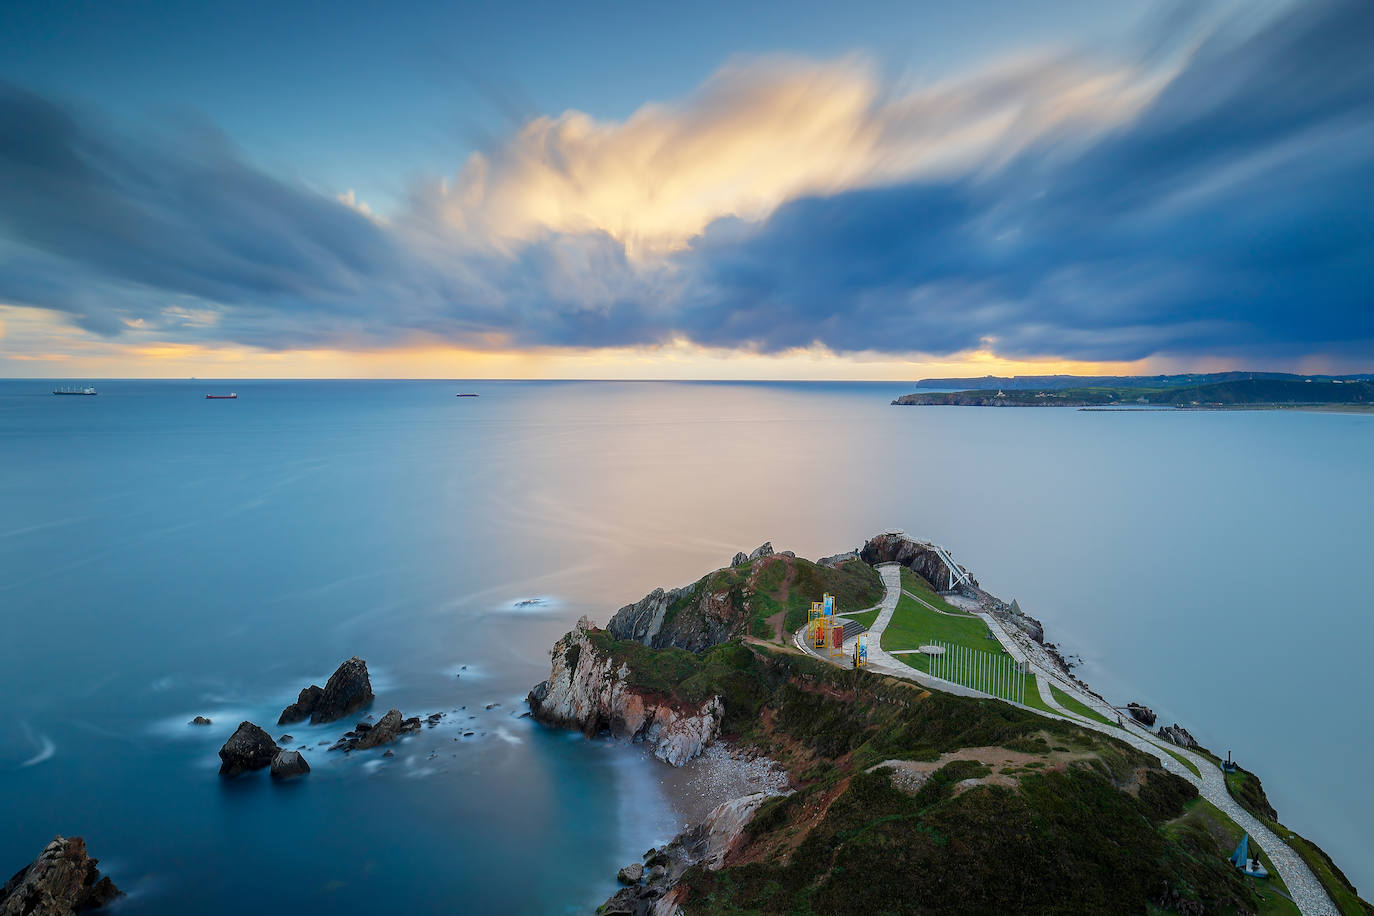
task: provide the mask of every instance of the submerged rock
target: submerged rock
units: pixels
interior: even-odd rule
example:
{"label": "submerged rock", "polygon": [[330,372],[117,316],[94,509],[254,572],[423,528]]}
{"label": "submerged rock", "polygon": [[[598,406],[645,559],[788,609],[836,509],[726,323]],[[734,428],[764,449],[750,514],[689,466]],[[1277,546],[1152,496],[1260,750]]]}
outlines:
{"label": "submerged rock", "polygon": [[287,779],[303,775],[309,772],[310,768],[304,757],[298,750],[281,750],[271,760],[271,776],[275,779]]}
{"label": "submerged rock", "polygon": [[34,861],[22,869],[0,888],[0,916],[63,916],[102,907],[122,895],[108,877],[99,877],[98,860],[87,855],[84,840],[80,837],[65,838],[59,835],[49,843]]}
{"label": "submerged rock", "polygon": [[365,661],[355,656],[342,663],[330,677],[323,689],[314,684],[303,689],[298,696],[297,701],[284,709],[276,724],[285,725],[304,720],[308,716],[312,725],[335,721],[366,706],[375,699]]}
{"label": "submerged rock", "polygon": [[236,776],[246,771],[259,769],[270,766],[279,749],[277,745],[263,729],[248,721],[243,721],[218,752],[222,762],[219,772],[225,776]]}

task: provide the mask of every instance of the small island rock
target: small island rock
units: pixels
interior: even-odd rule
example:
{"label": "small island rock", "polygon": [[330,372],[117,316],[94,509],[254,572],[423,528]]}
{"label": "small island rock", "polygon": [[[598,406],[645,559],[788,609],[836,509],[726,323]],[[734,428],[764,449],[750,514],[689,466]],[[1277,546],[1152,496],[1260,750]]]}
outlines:
{"label": "small island rock", "polygon": [[248,721],[243,721],[218,752],[222,762],[219,773],[226,776],[236,776],[246,771],[259,769],[270,766],[279,749],[270,736],[258,726]]}
{"label": "small island rock", "polygon": [[99,877],[98,860],[88,856],[82,837],[65,838],[59,835],[49,843],[33,862],[22,869],[0,888],[0,916],[64,916],[102,907],[122,895],[108,877]]}
{"label": "small island rock", "polygon": [[207,726],[213,724],[211,719],[201,715],[197,715],[187,724],[199,726]]}
{"label": "small island rock", "polygon": [[301,691],[296,702],[285,708],[278,720],[278,725],[286,725],[301,721],[308,717],[311,725],[332,722],[363,708],[375,700],[365,660],[354,656],[342,663],[330,677],[323,689],[313,684]]}

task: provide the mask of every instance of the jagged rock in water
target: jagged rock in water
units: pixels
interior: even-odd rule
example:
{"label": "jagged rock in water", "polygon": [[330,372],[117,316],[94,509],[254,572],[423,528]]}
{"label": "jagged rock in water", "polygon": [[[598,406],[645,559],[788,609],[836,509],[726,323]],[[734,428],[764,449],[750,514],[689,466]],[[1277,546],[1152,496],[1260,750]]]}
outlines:
{"label": "jagged rock in water", "polygon": [[284,709],[280,715],[277,724],[281,725],[292,724],[305,720],[315,708],[324,690],[318,686],[313,684],[301,690],[296,701]]}
{"label": "jagged rock in water", "polygon": [[366,750],[390,743],[402,735],[420,730],[421,724],[419,717],[404,718],[398,709],[391,709],[375,724],[360,722],[329,749],[334,750]]}
{"label": "jagged rock in water", "polygon": [[1153,726],[1156,721],[1156,715],[1150,708],[1134,702],[1127,703],[1127,710],[1135,720],[1147,726]]}
{"label": "jagged rock in water", "polygon": [[218,752],[222,762],[219,773],[226,776],[236,776],[246,771],[259,769],[270,766],[279,749],[277,745],[263,729],[248,721],[243,721]]}
{"label": "jagged rock in water", "polygon": [[212,720],[204,716],[197,715],[187,724],[199,726],[207,726],[212,724]]}
{"label": "jagged rock in water", "polygon": [[621,883],[627,885],[636,885],[642,880],[644,873],[644,866],[640,863],[634,863],[620,869],[617,874],[617,880]]}
{"label": "jagged rock in water", "polygon": [[771,542],[765,542],[749,554],[748,558],[748,562],[752,562],[759,559],[773,555],[774,551]]}
{"label": "jagged rock in water", "polygon": [[323,689],[313,684],[301,691],[296,702],[285,708],[277,721],[280,726],[300,721],[308,716],[312,725],[335,721],[370,704],[375,699],[365,661],[355,656],[342,663],[330,677]]}
{"label": "jagged rock in water", "polygon": [[601,916],[656,916],[660,911],[657,905],[664,896],[664,890],[658,887],[645,885],[638,885],[623,888],[595,911]]}
{"label": "jagged rock in water", "polygon": [[65,838],[59,835],[49,843],[34,861],[22,869],[0,888],[0,916],[64,916],[102,907],[122,895],[109,878],[99,876],[98,860],[87,855],[84,840],[80,837]]}
{"label": "jagged rock in water", "polygon": [[275,779],[287,779],[303,775],[309,772],[310,768],[304,757],[298,750],[281,750],[271,760],[271,776]]}
{"label": "jagged rock in water", "polygon": [[1158,731],[1158,735],[1176,745],[1185,748],[1191,748],[1196,746],[1197,742],[1186,729],[1176,723],[1171,726],[1163,726]]}
{"label": "jagged rock in water", "polygon": [[587,634],[593,628],[584,616],[576,628],[560,639],[553,648],[551,677],[534,688],[528,698],[534,718],[552,726],[578,729],[590,737],[608,729],[616,738],[653,743],[655,756],[676,767],[693,758],[718,735],[725,708],[719,696],[708,699],[698,707],[679,706],[660,696],[643,693],[629,685],[629,668],[599,654]]}

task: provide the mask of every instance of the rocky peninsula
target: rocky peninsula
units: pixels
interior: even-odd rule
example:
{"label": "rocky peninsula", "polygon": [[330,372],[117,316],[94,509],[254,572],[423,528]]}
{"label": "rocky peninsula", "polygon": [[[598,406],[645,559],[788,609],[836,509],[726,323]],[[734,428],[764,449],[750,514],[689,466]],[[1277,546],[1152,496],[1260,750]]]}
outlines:
{"label": "rocky peninsula", "polygon": [[[1071,666],[1045,642],[1042,623],[987,593],[941,549],[890,531],[854,550],[815,563],[765,545],[684,588],[658,589],[616,612],[602,630],[585,617],[551,649],[551,675],[528,695],[533,717],[550,726],[644,743],[661,762],[679,768],[711,748],[776,767],[777,781],[723,800],[697,824],[619,871],[620,890],[600,908],[603,914],[723,913],[1132,912],[1219,913],[1324,912],[1333,899],[1362,913],[1366,905],[1325,854],[1278,823],[1255,774],[1232,767],[1224,789],[1293,848],[1261,850],[1252,835],[1253,855],[1309,863],[1312,888],[1286,887],[1277,875],[1264,884],[1240,874],[1227,859],[1243,832],[1234,820],[1200,794],[1198,779],[1181,777],[1162,736],[1209,767],[1211,758],[1180,725],[1165,726],[1149,745],[1108,724],[979,696],[958,695],[903,677],[833,664],[803,651],[791,635],[804,626],[809,603],[829,591],[849,613],[876,607],[885,592],[876,565],[901,564],[903,575],[978,610],[1018,645],[1031,645],[1067,684]],[[1126,712],[1131,721],[1154,720],[1149,708],[1135,703]]]}

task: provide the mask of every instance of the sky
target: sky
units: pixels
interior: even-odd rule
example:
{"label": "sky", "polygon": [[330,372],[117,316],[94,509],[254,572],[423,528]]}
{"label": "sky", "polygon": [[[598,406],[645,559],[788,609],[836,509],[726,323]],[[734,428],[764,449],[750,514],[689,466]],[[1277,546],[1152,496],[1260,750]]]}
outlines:
{"label": "sky", "polygon": [[930,375],[1200,371],[1238,368],[1349,372],[1374,370],[1374,12],[1369,0],[1121,2],[546,4],[34,3],[0,5],[0,377],[277,377],[914,378]]}

